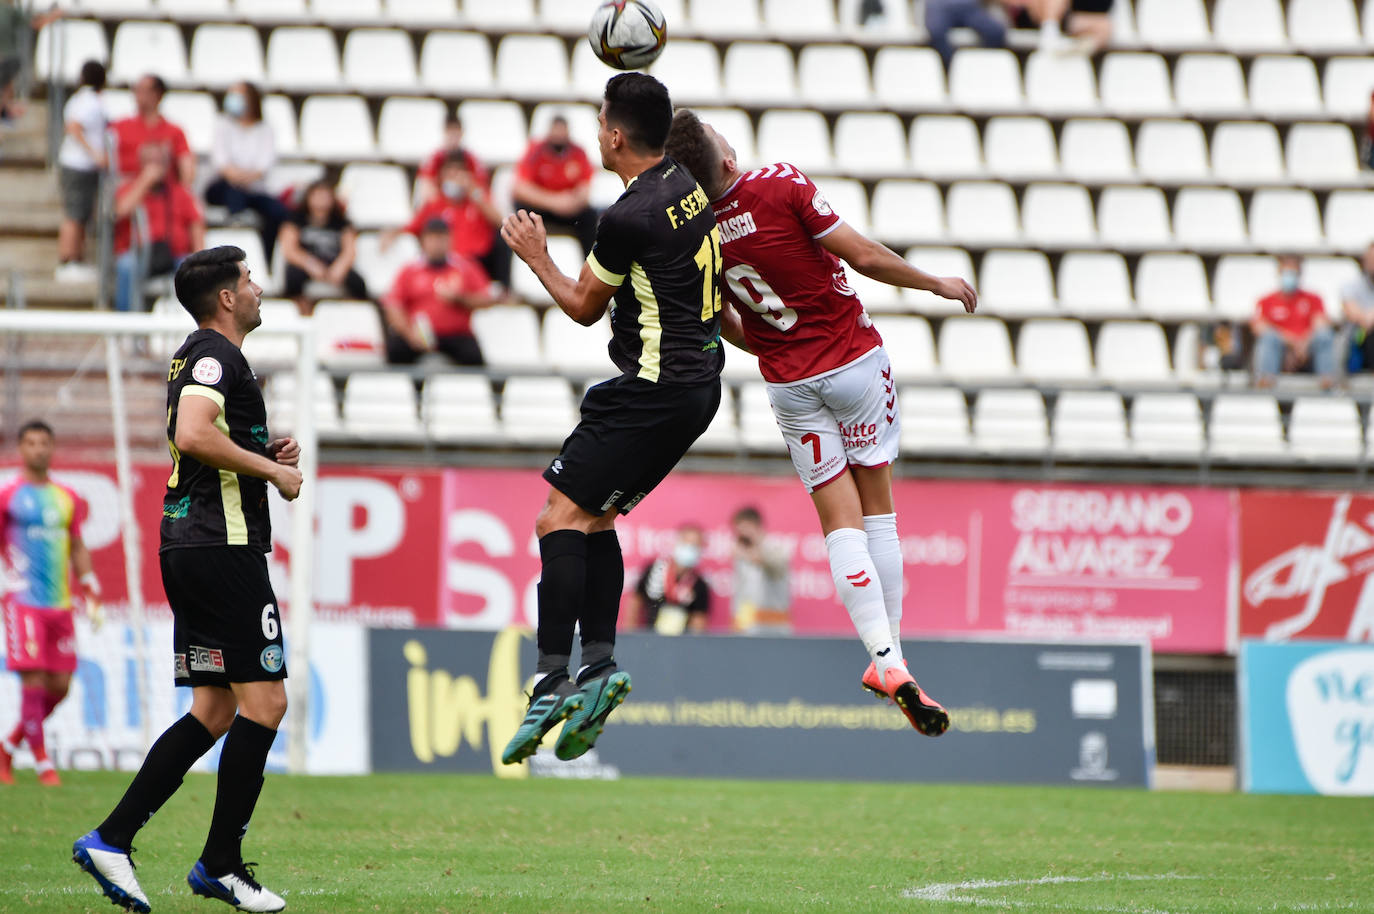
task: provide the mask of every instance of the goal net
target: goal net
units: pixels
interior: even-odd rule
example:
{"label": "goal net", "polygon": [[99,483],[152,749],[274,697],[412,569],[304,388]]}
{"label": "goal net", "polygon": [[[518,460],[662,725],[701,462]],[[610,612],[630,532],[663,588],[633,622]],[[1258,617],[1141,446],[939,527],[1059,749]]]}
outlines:
{"label": "goal net", "polygon": [[[0,454],[0,486],[19,471],[14,432],[26,421],[38,418],[53,427],[57,439],[51,477],[78,492],[90,509],[81,531],[102,587],[103,625],[93,626],[77,596],[76,618],[78,667],[69,696],[47,722],[47,749],[58,768],[137,768],[155,736],[190,707],[190,690],[173,688],[171,615],[161,586],[157,553],[163,494],[170,467],[166,438],[166,380],[168,360],[195,325],[175,301],[165,300],[147,314],[0,309],[0,428],[6,447]],[[310,716],[309,649],[314,501],[317,452],[310,397],[317,369],[313,325],[309,319],[277,313],[245,341],[244,353],[266,387],[273,434],[291,434],[301,442],[303,483],[300,497],[289,506],[269,486],[275,538],[292,548],[273,550],[273,583],[285,618],[290,710],[270,764],[293,771],[306,771],[306,724]],[[11,727],[20,712],[18,676],[0,676],[0,727]],[[0,591],[14,569],[0,568]],[[16,764],[32,763],[23,749]]]}

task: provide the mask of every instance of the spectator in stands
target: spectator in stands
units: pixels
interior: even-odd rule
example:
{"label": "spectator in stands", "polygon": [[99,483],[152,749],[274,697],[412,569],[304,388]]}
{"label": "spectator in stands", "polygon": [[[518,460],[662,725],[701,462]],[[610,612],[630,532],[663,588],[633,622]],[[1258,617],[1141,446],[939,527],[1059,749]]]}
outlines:
{"label": "spectator in stands", "polygon": [[589,204],[594,170],[584,150],[572,142],[567,118],[559,114],[552,121],[545,139],[532,141],[517,167],[513,192],[514,206],[539,213],[550,232],[562,229],[570,232],[578,238],[585,256],[590,252],[595,241],[598,214]]}
{"label": "spectator in stands", "polygon": [[25,31],[30,28],[36,33],[50,23],[62,17],[65,13],[55,5],[44,13],[34,14],[27,11],[28,5],[14,0],[0,0],[0,123],[7,123],[23,115],[23,106],[14,98],[14,82],[23,69],[23,60],[29,49]]}
{"label": "spectator in stands", "polygon": [[632,597],[626,617],[626,627],[642,626],[666,635],[679,635],[685,632],[699,633],[706,630],[711,598],[710,588],[698,570],[704,539],[702,530],[694,524],[685,524],[677,530],[677,539],[671,554],[660,557],[650,564],[641,577]]}
{"label": "spectator in stands", "polygon": [[1374,92],[1371,92],[1370,108],[1367,117],[1365,135],[1361,138],[1360,151],[1360,159],[1363,166],[1367,169],[1374,169]]}
{"label": "spectator in stands", "polygon": [[1294,372],[1311,367],[1320,377],[1323,388],[1330,388],[1335,380],[1334,336],[1319,296],[1300,288],[1302,259],[1294,254],[1278,257],[1279,289],[1258,302],[1251,326],[1255,339],[1254,369],[1257,386],[1270,387],[1279,371]]}
{"label": "spectator in stands", "polygon": [[956,49],[948,36],[954,28],[965,27],[974,29],[984,47],[1004,47],[1006,38],[1006,24],[980,0],[926,0],[925,11],[925,22],[930,44],[941,56],[948,69]]}
{"label": "spectator in stands", "polygon": [[105,86],[106,70],[99,62],[90,59],[82,65],[80,86],[64,106],[65,135],[58,154],[59,179],[64,215],[59,229],[58,242],[59,265],[56,274],[57,280],[83,280],[91,278],[89,269],[81,265],[87,228],[98,205],[101,173],[108,165],[105,148],[105,136],[108,123],[101,94]]}
{"label": "spectator in stands", "polygon": [[[359,300],[369,299],[365,282],[354,268],[357,232],[347,217],[330,182],[320,179],[307,187],[300,207],[289,214],[281,229],[280,241],[285,262],[284,295],[294,299],[301,314],[310,315],[318,299],[333,294]],[[337,292],[307,287],[311,283],[334,287]]]}
{"label": "spectator in stands", "polygon": [[287,208],[280,200],[268,193],[265,178],[276,162],[274,133],[262,116],[262,98],[259,89],[251,83],[242,82],[231,87],[224,97],[224,114],[216,125],[210,160],[215,177],[204,193],[208,203],[226,207],[233,216],[249,209],[258,215],[264,251],[270,264],[279,229],[287,214]]}
{"label": "spectator in stands", "polygon": [[420,164],[417,175],[418,198],[422,205],[440,195],[439,173],[446,159],[453,153],[463,157],[476,182],[486,190],[490,190],[490,175],[481,162],[462,145],[463,135],[462,121],[455,113],[446,119],[442,146]]}
{"label": "spectator in stands", "polygon": [[115,122],[112,126],[117,138],[117,170],[122,175],[132,175],[140,170],[140,152],[145,145],[163,146],[174,165],[172,177],[187,187],[193,186],[196,163],[195,155],[191,152],[182,129],[164,118],[159,109],[166,90],[164,80],[150,73],[136,81],[132,90],[137,112],[132,116]]}
{"label": "spectator in stands", "polygon": [[741,632],[755,634],[780,634],[790,632],[790,557],[782,544],[767,537],[760,511],[750,505],[737,510],[732,519],[734,537],[733,602],[732,612],[735,628]]}
{"label": "spectator in stands", "polygon": [[490,306],[489,280],[480,266],[472,259],[452,253],[449,226],[443,219],[435,218],[424,225],[420,234],[422,259],[403,268],[382,304],[387,326],[387,355],[390,363],[413,364],[426,352],[439,351],[460,365],[481,366],[484,361],[478,342],[472,332],[471,311]]}
{"label": "spectator in stands", "polygon": [[1343,313],[1352,334],[1349,341],[1351,352],[1350,367],[1351,371],[1374,370],[1374,244],[1370,244],[1362,256],[1362,275],[1345,286],[1341,292]]}
{"label": "spectator in stands", "polygon": [[1113,0],[1002,0],[1012,15],[1013,24],[1019,27],[1038,27],[1040,31],[1040,51],[1066,51],[1064,35],[1069,35],[1081,41],[1081,50],[1096,54],[1110,43],[1112,32],[1110,17]]}
{"label": "spectator in stands", "polygon": [[[449,153],[440,170],[440,194],[419,209],[404,230],[418,237],[423,226],[436,217],[443,220],[450,226],[452,251],[478,261],[492,279],[508,287],[510,276],[510,251],[497,233],[504,214],[492,203],[490,195],[474,175],[463,153]],[[389,247],[398,232],[390,231],[383,236],[383,249]]]}
{"label": "spectator in stands", "polygon": [[170,275],[185,256],[205,247],[205,228],[203,216],[195,199],[185,185],[172,178],[166,149],[160,144],[144,144],[139,153],[141,168],[136,176],[126,180],[116,191],[114,245],[117,275],[116,309],[129,312],[141,299],[141,283],[149,278]]}

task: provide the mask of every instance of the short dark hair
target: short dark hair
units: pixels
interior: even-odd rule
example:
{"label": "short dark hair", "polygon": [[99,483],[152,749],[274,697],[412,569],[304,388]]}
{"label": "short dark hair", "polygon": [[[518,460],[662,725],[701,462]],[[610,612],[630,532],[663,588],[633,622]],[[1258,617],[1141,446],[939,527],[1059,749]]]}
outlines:
{"label": "short dark hair", "polygon": [[55,438],[54,432],[51,426],[43,420],[35,419],[30,419],[20,426],[16,437],[16,441],[21,441],[29,432],[38,431],[44,432],[51,438]]}
{"label": "short dark hair", "polygon": [[1285,263],[1292,263],[1301,268],[1304,262],[1304,258],[1301,254],[1289,251],[1278,254],[1276,258],[1276,263],[1281,265]]}
{"label": "short dark hair", "polygon": [[712,191],[712,185],[715,181],[720,159],[719,149],[707,134],[703,124],[692,110],[684,108],[677,111],[672,120],[664,151],[673,159],[685,167],[709,195]]}
{"label": "short dark hair", "polygon": [[444,127],[446,128],[455,126],[461,129],[463,125],[461,118],[457,113],[451,113],[446,116]]}
{"label": "short dark hair", "polygon": [[80,85],[90,87],[97,91],[101,91],[105,87],[107,78],[106,69],[103,64],[95,60],[87,60],[82,66],[80,72]]}
{"label": "short dark hair", "polygon": [[750,506],[745,506],[738,509],[732,517],[732,523],[737,523],[743,521],[750,521],[762,526],[762,517],[760,512],[756,507]]}
{"label": "short dark hair", "polygon": [[607,82],[604,94],[606,121],[624,132],[632,147],[641,152],[661,152],[664,146],[673,116],[672,103],[665,85],[650,75],[630,71],[613,77]]}
{"label": "short dark hair", "polygon": [[238,265],[246,259],[245,251],[235,246],[223,245],[193,253],[183,260],[176,272],[174,279],[174,288],[177,299],[196,321],[200,323],[213,315],[219,292],[224,289],[235,289],[242,274]]}
{"label": "short dark hair", "polygon": [[166,94],[167,88],[165,81],[159,75],[150,73],[143,77],[150,80],[160,99]]}
{"label": "short dark hair", "polygon": [[253,82],[243,81],[245,109],[244,113],[255,123],[261,122],[263,118],[262,109],[262,92]]}

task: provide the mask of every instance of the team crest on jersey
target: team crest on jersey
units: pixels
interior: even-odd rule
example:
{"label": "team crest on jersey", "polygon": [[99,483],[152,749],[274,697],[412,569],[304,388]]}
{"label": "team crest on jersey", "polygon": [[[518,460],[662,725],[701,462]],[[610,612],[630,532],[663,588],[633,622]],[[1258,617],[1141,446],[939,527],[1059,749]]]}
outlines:
{"label": "team crest on jersey", "polygon": [[197,361],[192,372],[192,377],[201,384],[212,385],[218,382],[222,376],[222,367],[218,360],[212,357],[206,356]]}
{"label": "team crest on jersey", "polygon": [[813,197],[812,204],[817,213],[823,216],[828,216],[832,214],[832,209],[822,192],[818,190]]}

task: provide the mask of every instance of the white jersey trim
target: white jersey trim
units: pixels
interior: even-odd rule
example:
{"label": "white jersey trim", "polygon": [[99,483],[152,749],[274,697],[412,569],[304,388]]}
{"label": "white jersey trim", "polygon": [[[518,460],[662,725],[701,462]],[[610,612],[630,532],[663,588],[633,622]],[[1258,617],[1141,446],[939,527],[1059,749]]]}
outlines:
{"label": "white jersey trim", "polygon": [[836,222],[831,226],[820,233],[812,236],[814,240],[819,240],[827,236],[845,223],[842,218],[837,218]]}
{"label": "white jersey trim", "polygon": [[808,377],[788,382],[776,382],[766,381],[767,386],[773,388],[788,388],[816,381],[845,370],[865,360],[883,349],[881,342],[860,356],[842,365]]}

